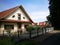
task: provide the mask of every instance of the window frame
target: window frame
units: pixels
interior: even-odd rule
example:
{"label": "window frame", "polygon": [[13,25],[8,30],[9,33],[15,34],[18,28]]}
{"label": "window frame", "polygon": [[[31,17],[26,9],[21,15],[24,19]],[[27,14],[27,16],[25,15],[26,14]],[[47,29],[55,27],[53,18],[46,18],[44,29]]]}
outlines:
{"label": "window frame", "polygon": [[18,13],[18,20],[21,20],[21,15],[22,14]]}

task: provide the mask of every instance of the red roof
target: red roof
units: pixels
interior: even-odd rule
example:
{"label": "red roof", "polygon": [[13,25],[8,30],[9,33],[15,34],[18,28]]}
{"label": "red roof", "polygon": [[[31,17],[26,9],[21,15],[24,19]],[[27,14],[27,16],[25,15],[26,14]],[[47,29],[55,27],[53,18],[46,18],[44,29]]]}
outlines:
{"label": "red roof", "polygon": [[41,26],[45,26],[47,24],[44,22],[40,22],[39,25]]}
{"label": "red roof", "polygon": [[13,7],[15,8],[11,8],[11,9],[0,12],[0,19],[1,19],[9,15],[9,14],[17,9],[17,7]]}
{"label": "red roof", "polygon": [[[16,10],[16,9],[21,8],[22,10],[30,20],[32,22],[33,22],[29,16],[26,12],[24,8],[22,6],[18,6],[13,8],[0,12],[0,20],[4,18]],[[6,20],[5,19],[5,21],[6,21]]]}

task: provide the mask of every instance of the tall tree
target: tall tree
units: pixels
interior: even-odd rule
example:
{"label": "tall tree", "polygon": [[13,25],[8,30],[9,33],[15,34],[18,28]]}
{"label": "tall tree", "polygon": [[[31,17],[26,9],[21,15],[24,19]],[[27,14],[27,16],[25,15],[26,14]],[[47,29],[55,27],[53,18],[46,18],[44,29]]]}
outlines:
{"label": "tall tree", "polygon": [[49,0],[49,4],[50,16],[51,16],[50,19],[51,23],[54,28],[55,29],[59,29],[60,31],[60,0]]}

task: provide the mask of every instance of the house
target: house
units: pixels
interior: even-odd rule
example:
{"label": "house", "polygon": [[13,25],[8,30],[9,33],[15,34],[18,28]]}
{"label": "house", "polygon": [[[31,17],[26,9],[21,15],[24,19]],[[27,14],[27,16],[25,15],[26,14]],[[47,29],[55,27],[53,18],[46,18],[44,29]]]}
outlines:
{"label": "house", "polygon": [[11,32],[15,32],[19,30],[22,30],[22,32],[26,31],[26,26],[33,23],[33,22],[25,10],[22,5],[18,6],[17,6],[13,8],[0,12],[0,31],[7,30],[11,30]]}
{"label": "house", "polygon": [[43,27],[47,25],[46,24],[45,22],[39,22],[39,25]]}
{"label": "house", "polygon": [[39,22],[39,25],[45,27],[43,26],[47,27],[51,27],[51,24],[47,21],[43,21],[45,22]]}
{"label": "house", "polygon": [[32,23],[33,26],[37,26],[37,23]]}

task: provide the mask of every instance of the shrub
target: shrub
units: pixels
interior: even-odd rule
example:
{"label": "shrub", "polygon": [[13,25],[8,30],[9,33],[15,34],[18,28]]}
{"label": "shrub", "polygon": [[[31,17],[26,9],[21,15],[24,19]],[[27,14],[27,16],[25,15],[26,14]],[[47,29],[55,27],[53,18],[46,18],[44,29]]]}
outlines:
{"label": "shrub", "polygon": [[38,30],[42,27],[38,26],[34,26],[35,31],[36,30]]}
{"label": "shrub", "polygon": [[34,27],[32,25],[28,25],[26,28],[27,32],[28,31],[34,30]]}

